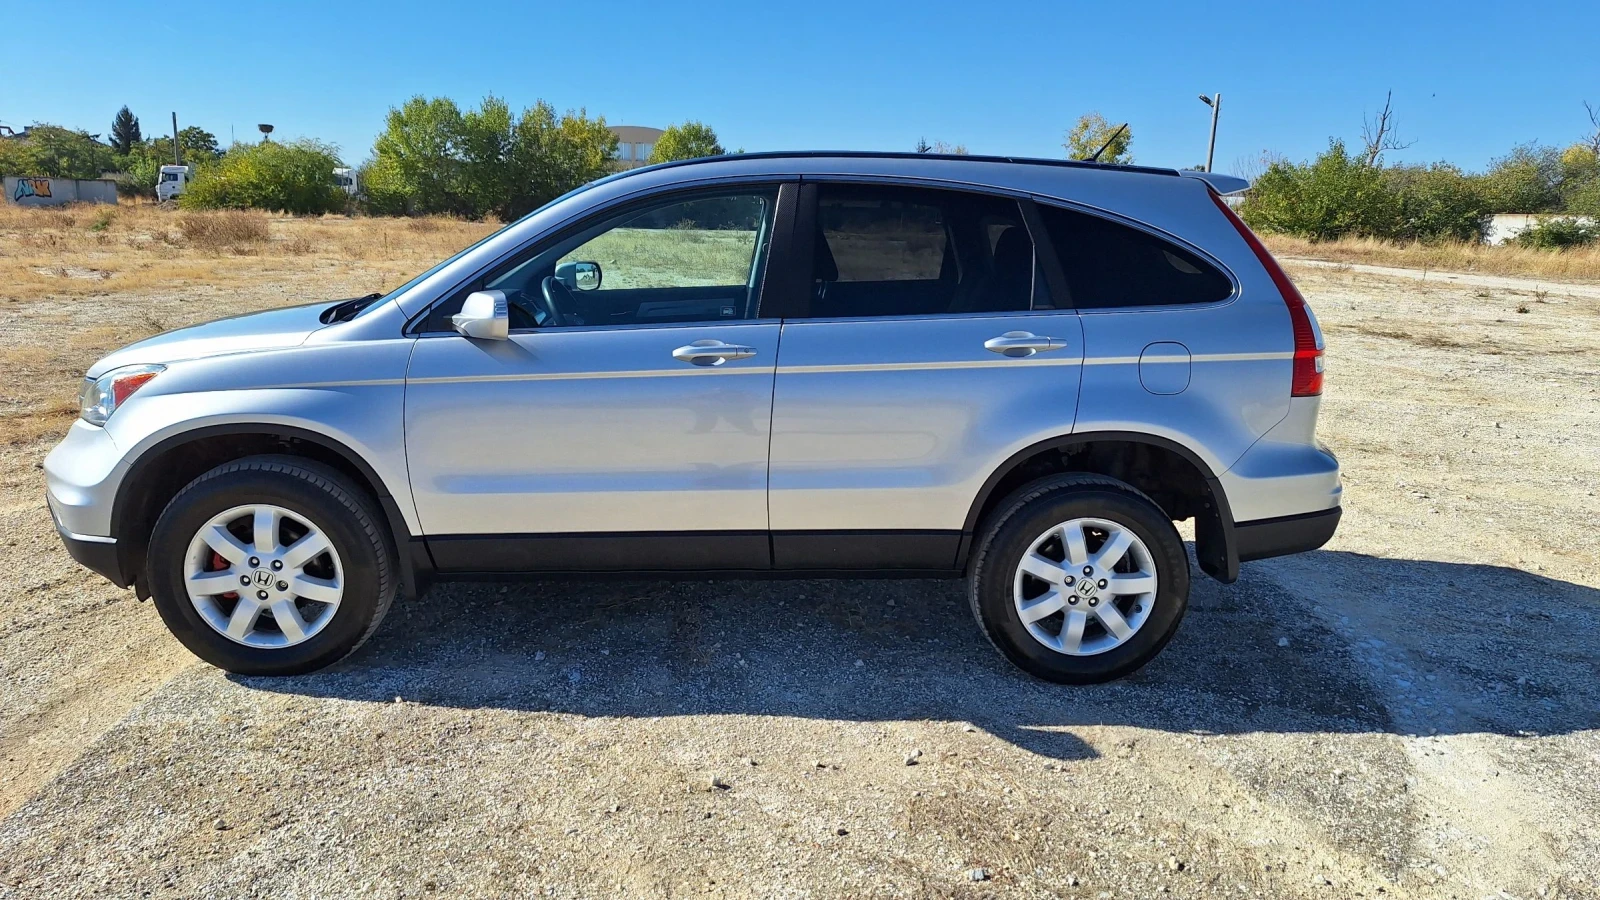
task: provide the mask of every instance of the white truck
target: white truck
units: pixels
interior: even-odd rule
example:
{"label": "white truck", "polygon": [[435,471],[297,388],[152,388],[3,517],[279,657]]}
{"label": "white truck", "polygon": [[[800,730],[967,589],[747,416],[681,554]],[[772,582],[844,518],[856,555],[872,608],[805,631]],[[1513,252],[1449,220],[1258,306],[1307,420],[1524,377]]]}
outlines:
{"label": "white truck", "polygon": [[174,200],[182,194],[193,175],[193,167],[185,165],[165,165],[160,168],[156,190],[157,197],[160,202],[166,202]]}
{"label": "white truck", "polygon": [[357,197],[359,190],[358,180],[353,169],[346,167],[333,168],[334,177],[338,186],[350,197]]}

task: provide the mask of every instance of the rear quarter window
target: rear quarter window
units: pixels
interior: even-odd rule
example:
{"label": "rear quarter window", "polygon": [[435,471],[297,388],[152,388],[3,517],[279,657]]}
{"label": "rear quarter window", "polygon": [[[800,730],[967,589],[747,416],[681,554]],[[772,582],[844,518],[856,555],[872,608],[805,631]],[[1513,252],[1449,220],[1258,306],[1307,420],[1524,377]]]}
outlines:
{"label": "rear quarter window", "polygon": [[1073,307],[1086,309],[1215,303],[1226,299],[1234,292],[1230,279],[1212,264],[1180,246],[1143,231],[1104,218],[1059,207],[1040,205],[1038,210],[1068,282]]}

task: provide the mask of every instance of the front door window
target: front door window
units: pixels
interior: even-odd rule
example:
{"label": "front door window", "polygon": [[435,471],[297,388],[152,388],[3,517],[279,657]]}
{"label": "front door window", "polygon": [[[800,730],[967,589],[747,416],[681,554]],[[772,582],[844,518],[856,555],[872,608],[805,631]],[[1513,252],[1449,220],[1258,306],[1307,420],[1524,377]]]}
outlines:
{"label": "front door window", "polygon": [[754,318],[766,258],[777,191],[773,189],[685,198],[627,211],[568,237],[485,282],[482,289],[506,292],[514,329],[727,321]]}

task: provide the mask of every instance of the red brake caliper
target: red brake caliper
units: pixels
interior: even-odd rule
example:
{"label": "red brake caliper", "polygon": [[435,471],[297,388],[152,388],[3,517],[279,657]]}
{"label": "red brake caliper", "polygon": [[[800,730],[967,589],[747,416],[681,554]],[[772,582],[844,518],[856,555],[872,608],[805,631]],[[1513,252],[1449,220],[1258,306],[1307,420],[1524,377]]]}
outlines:
{"label": "red brake caliper", "polygon": [[[220,554],[213,551],[213,557],[211,561],[212,571],[222,571],[229,568],[229,564]],[[231,599],[237,599],[239,594],[235,591],[231,591],[219,596]]]}

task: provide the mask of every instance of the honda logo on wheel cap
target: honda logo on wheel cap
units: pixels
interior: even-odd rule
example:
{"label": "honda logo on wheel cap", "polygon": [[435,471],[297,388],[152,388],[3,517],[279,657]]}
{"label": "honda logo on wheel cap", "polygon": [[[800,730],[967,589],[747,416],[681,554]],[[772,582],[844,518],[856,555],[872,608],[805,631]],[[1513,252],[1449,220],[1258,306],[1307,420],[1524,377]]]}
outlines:
{"label": "honda logo on wheel cap", "polygon": [[273,581],[273,574],[269,571],[265,569],[259,569],[254,572],[253,577],[254,584],[259,587],[266,587]]}

